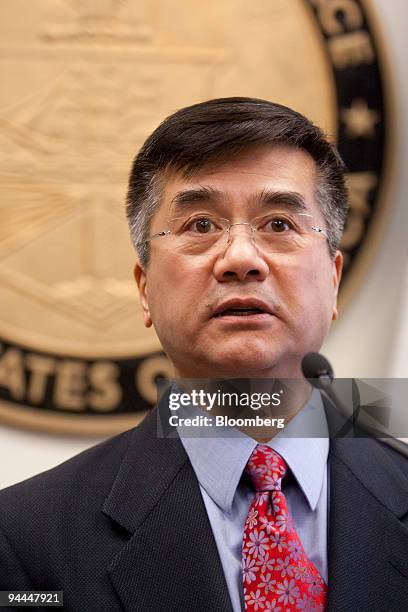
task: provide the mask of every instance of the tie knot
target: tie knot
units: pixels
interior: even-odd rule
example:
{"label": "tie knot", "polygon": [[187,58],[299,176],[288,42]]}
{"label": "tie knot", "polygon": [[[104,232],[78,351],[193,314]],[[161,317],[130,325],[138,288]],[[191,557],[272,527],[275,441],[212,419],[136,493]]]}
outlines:
{"label": "tie knot", "polygon": [[251,455],[244,472],[250,477],[254,488],[257,492],[268,491],[281,491],[281,482],[285,475],[287,470],[287,466],[283,458],[275,451],[267,445],[258,444]]}

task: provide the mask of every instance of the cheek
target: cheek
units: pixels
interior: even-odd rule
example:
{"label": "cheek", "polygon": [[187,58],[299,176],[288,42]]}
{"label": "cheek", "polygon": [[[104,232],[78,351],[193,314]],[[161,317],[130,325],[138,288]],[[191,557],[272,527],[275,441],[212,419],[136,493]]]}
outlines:
{"label": "cheek", "polygon": [[324,336],[327,334],[332,318],[334,302],[335,302],[334,292],[331,275],[329,271],[320,267],[315,269],[319,271],[311,274],[308,279],[307,288],[304,289],[307,294],[307,302],[305,305],[308,316],[308,320],[315,329],[320,329]]}
{"label": "cheek", "polygon": [[334,295],[330,265],[322,266],[320,262],[314,262],[311,258],[306,265],[286,266],[284,272],[280,276],[278,286],[286,288],[280,293],[280,297],[288,311],[289,316],[294,318],[300,327],[311,324],[315,327],[327,327],[327,321],[331,320]]}
{"label": "cheek", "polygon": [[[203,308],[205,289],[207,282],[207,277],[202,265],[195,264],[177,257],[176,253],[166,252],[157,263],[151,266],[149,273],[147,290],[149,306],[154,325],[163,327],[163,323],[173,326],[176,321],[182,321],[184,328],[197,317],[197,311]],[[177,328],[180,329],[180,323]]]}

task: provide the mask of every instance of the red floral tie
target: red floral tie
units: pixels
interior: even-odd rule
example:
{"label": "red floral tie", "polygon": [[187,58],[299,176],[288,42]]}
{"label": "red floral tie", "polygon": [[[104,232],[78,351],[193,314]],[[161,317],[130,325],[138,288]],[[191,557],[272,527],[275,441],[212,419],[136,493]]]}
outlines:
{"label": "red floral tie", "polygon": [[317,569],[307,556],[292,522],[287,506],[285,497],[281,490],[281,482],[287,471],[286,463],[280,455],[266,445],[257,445],[248,462],[245,472],[250,477],[256,493],[249,510],[244,529],[242,554],[245,608],[248,611],[274,610],[282,612],[304,610],[321,612],[325,609],[327,588]]}

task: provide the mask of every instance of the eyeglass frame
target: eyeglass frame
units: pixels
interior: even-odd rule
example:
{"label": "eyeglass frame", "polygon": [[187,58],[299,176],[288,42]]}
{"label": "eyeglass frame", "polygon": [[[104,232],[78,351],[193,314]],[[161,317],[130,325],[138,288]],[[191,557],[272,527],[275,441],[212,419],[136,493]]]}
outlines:
{"label": "eyeglass frame", "polygon": [[[251,230],[251,235],[254,241],[255,233],[259,231],[252,223],[257,219],[262,219],[268,215],[263,215],[252,219],[251,221],[241,222],[236,222],[232,223],[231,220],[223,217],[215,216],[216,219],[229,222],[228,227],[222,229],[222,233],[226,232],[229,237],[230,235],[231,226],[242,225],[248,226]],[[138,245],[143,245],[148,243],[157,238],[176,234],[170,229],[162,230],[154,234],[145,240],[138,243]],[[329,242],[329,236],[326,230],[318,226],[314,226],[312,225],[310,229],[322,236]],[[313,222],[314,217],[309,213],[304,213],[296,212],[295,215],[300,216],[309,217]],[[173,222],[184,217],[177,217],[167,222]],[[211,218],[211,215],[206,215],[210,218]],[[205,217],[204,213],[202,217]]]}

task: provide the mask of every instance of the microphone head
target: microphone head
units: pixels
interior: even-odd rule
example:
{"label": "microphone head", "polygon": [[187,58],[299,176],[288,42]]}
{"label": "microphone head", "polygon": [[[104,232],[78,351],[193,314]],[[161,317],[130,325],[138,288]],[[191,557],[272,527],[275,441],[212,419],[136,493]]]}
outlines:
{"label": "microphone head", "polygon": [[318,353],[311,352],[306,354],[302,361],[302,371],[305,378],[309,380],[310,384],[315,387],[323,389],[329,387],[333,381],[334,377],[334,373],[331,365],[327,359],[322,355]]}

